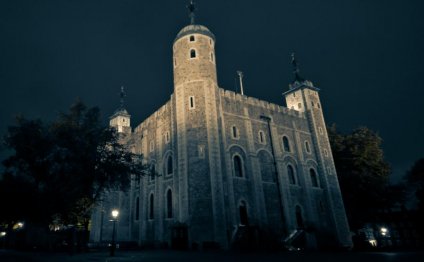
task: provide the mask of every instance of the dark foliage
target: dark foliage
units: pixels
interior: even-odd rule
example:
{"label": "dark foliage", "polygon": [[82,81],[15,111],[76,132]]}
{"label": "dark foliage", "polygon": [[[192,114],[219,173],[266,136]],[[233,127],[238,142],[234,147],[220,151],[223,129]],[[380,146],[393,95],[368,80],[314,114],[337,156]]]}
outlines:
{"label": "dark foliage", "polygon": [[103,126],[98,108],[88,108],[78,100],[70,109],[68,113],[64,113],[51,123],[44,123],[40,120],[28,120],[22,117],[17,118],[17,125],[9,127],[8,132],[4,139],[4,145],[8,148],[13,150],[13,154],[3,162],[6,171],[0,183],[0,201],[1,211],[0,218],[1,222],[9,224],[21,220],[40,225],[48,225],[54,220],[64,224],[80,224],[87,227],[93,204],[97,201],[104,190],[112,188],[123,189],[128,185],[131,174],[142,175],[144,169],[140,157],[129,153],[119,142],[119,137],[115,130]]}
{"label": "dark foliage", "polygon": [[[415,196],[418,202],[417,205],[417,220],[422,222],[424,219],[424,157],[415,162],[412,168],[408,172],[406,177],[409,187],[415,192]],[[421,223],[417,223],[420,228],[419,229],[422,236],[424,236],[424,227]]]}
{"label": "dark foliage", "polygon": [[377,209],[384,209],[394,201],[393,196],[400,197],[403,191],[402,187],[390,187],[388,181],[390,170],[389,164],[384,160],[383,151],[381,147],[382,140],[375,132],[365,127],[361,127],[348,134],[339,134],[334,125],[328,129],[329,131],[329,136],[344,202],[350,225],[353,230],[359,229],[365,223],[370,220]]}

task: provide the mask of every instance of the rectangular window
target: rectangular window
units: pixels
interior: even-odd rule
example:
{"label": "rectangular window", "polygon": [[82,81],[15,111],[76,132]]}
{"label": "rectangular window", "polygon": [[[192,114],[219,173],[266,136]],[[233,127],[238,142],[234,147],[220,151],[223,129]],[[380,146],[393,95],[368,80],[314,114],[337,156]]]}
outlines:
{"label": "rectangular window", "polygon": [[194,109],[195,107],[195,103],[194,96],[190,96],[189,99],[189,109]]}

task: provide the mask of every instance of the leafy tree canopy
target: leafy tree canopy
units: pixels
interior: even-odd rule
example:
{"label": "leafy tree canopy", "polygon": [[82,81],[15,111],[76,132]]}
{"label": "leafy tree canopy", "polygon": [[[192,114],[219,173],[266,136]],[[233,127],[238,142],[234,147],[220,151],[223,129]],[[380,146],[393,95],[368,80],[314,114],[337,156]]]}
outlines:
{"label": "leafy tree canopy", "polygon": [[337,131],[334,124],[329,130],[329,136],[342,194],[344,200],[349,221],[352,229],[357,229],[362,226],[364,222],[369,222],[370,217],[378,208],[383,208],[391,201],[389,191],[397,192],[400,189],[388,186],[390,169],[389,165],[384,159],[384,155],[381,146],[382,140],[377,133],[365,127],[361,127],[354,130],[349,134],[342,134]]}
{"label": "leafy tree canopy", "polygon": [[141,162],[141,157],[130,153],[119,142],[119,135],[111,128],[107,128],[102,124],[98,107],[87,108],[82,102],[78,101],[70,107],[69,112],[60,114],[57,119],[50,123],[45,123],[40,120],[29,120],[22,117],[18,117],[15,125],[8,128],[7,134],[4,138],[4,145],[13,151],[12,155],[3,162],[5,169],[0,185],[0,203],[1,208],[0,218],[2,222],[9,223],[20,220],[24,220],[43,225],[48,225],[54,217],[65,223],[75,223],[82,222],[87,225],[93,204],[100,198],[102,192],[107,189],[124,189],[128,185],[131,174],[142,175],[145,169]]}

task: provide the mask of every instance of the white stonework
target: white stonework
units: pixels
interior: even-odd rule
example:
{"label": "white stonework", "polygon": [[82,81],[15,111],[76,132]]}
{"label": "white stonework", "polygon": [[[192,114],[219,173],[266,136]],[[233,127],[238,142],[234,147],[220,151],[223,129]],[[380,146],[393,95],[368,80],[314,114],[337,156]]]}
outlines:
{"label": "white stonework", "polygon": [[[109,241],[110,237],[109,213],[112,207],[121,209],[121,217],[118,225],[118,241],[134,242],[140,245],[165,245],[193,247],[216,243],[223,248],[230,248],[240,228],[251,227],[257,230],[272,231],[282,240],[294,230],[304,230],[308,248],[332,245],[347,247],[351,246],[350,236],[317,88],[309,81],[295,81],[285,95],[288,108],[219,88],[217,81],[215,47],[215,37],[205,26],[189,25],[182,29],[175,39],[173,48],[174,92],[168,102],[131,131],[129,114],[122,107],[111,117],[110,124],[122,134],[122,142],[133,152],[143,155],[146,162],[154,166],[155,176],[146,176],[139,179],[133,178],[128,192],[115,192],[105,193],[104,200],[93,213],[91,232],[91,242]],[[289,140],[289,149],[283,149],[283,136]],[[293,179],[289,179],[288,164],[293,168]],[[237,136],[233,137],[233,128],[237,129]],[[307,140],[309,145],[309,153],[305,147]]]}

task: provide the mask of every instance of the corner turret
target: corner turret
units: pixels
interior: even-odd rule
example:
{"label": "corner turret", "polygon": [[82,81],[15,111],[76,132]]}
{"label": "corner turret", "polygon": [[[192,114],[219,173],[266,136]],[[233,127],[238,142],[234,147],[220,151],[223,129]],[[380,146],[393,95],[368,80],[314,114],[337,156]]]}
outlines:
{"label": "corner turret", "polygon": [[110,119],[109,125],[117,130],[118,133],[123,134],[129,134],[131,133],[131,129],[130,120],[131,116],[124,107],[124,98],[125,96],[124,87],[121,87],[120,98],[121,98],[121,102],[120,106],[113,114],[109,119]]}

